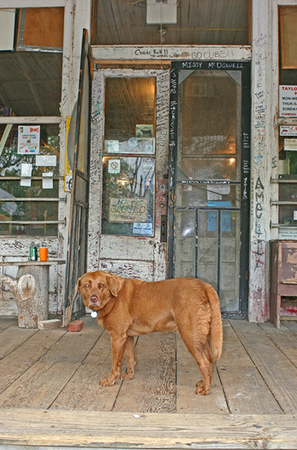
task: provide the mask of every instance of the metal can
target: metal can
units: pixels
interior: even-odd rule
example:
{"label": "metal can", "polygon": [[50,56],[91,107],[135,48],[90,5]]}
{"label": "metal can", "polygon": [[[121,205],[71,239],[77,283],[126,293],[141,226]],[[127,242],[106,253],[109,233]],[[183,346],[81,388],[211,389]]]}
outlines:
{"label": "metal can", "polygon": [[37,247],[33,246],[31,246],[30,249],[30,260],[33,261],[37,261]]}

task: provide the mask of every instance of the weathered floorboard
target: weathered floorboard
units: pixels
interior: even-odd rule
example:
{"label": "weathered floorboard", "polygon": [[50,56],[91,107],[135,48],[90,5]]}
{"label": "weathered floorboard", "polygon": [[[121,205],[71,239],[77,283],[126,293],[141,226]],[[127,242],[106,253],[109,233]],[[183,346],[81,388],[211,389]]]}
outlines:
{"label": "weathered floorboard", "polygon": [[14,324],[0,332],[0,340],[1,344],[0,349],[0,360],[2,359],[29,339],[39,330],[33,329],[22,329],[17,326],[17,324]]}
{"label": "weathered floorboard", "polygon": [[295,321],[283,321],[282,324],[288,328],[296,335],[297,335],[297,322]]}
{"label": "weathered floorboard", "polygon": [[214,368],[213,379],[212,379],[210,395],[206,396],[199,396],[195,394],[197,380],[202,379],[202,376],[195,360],[186,347],[178,332],[177,334],[177,413],[184,413],[207,414],[227,414],[228,410],[221,384],[217,374],[216,368]]}
{"label": "weathered floorboard", "polygon": [[[297,384],[296,367],[296,327],[294,322],[283,322],[280,330],[269,324],[258,325],[244,321],[224,321],[224,345],[222,358],[217,363],[209,397],[195,396],[195,384],[200,377],[197,364],[187,350],[178,333],[158,333],[142,336],[137,340],[135,378],[127,383],[117,380],[114,386],[104,388],[99,385],[99,380],[109,374],[111,366],[111,351],[109,333],[98,326],[97,321],[85,316],[83,330],[77,333],[69,333],[65,328],[49,331],[34,330],[34,334],[27,339],[27,330],[16,328],[16,322],[0,333],[0,345],[4,331],[14,327],[20,340],[0,362],[0,448],[13,444],[20,449],[33,445],[43,450],[50,446],[63,450],[67,447],[80,448],[182,448],[297,448],[296,427]],[[124,360],[122,370],[127,366]]]}
{"label": "weathered floorboard", "polygon": [[240,322],[233,319],[232,325],[250,357],[256,366],[281,408],[287,414],[296,414],[297,410],[297,391],[296,387],[297,369],[292,363],[275,345],[268,336],[267,337],[256,323]]}
{"label": "weathered floorboard", "polygon": [[[24,373],[34,366],[39,359],[49,351],[66,332],[66,329],[59,329],[47,332],[36,332],[28,339],[13,351],[0,361],[0,393],[2,393],[21,377]],[[22,330],[24,336],[27,336],[26,330]],[[2,332],[0,338],[1,346],[2,344]],[[2,398],[0,394],[0,403]]]}
{"label": "weathered floorboard", "polygon": [[224,327],[224,340],[222,358],[217,362],[217,366],[226,396],[231,413],[236,414],[282,414],[281,409],[262,378],[254,364],[238,338],[232,327],[227,323]]}
{"label": "weathered floorboard", "polygon": [[287,327],[281,323],[280,328],[277,329],[272,323],[267,322],[263,324],[259,324],[260,328],[265,332],[274,343],[293,364],[297,367],[297,342],[296,335]]}
{"label": "weathered floorboard", "polygon": [[247,415],[175,414],[160,414],[154,413],[137,415],[130,413],[51,410],[47,411],[31,409],[29,415],[27,410],[6,409],[0,411],[0,445],[14,444],[30,446],[54,446],[105,448],[171,448],[214,449],[226,448],[244,449],[253,448],[297,448],[297,417],[290,415]]}
{"label": "weathered floorboard", "polygon": [[117,396],[120,386],[120,382],[116,381],[115,385],[107,387],[103,387],[99,385],[99,381],[107,376],[111,369],[111,351],[110,338],[108,332],[98,327],[99,338],[95,345],[80,366],[55,400],[50,409],[65,409],[87,411],[97,411],[111,411]]}
{"label": "weathered floorboard", "polygon": [[0,316],[0,332],[5,329],[8,328],[13,325],[17,325],[17,319],[16,317],[4,316]]}
{"label": "weathered floorboard", "polygon": [[73,375],[96,341],[99,332],[95,333],[93,327],[89,325],[88,327],[84,327],[79,333],[66,333],[48,352],[23,374],[10,386],[0,395],[0,407],[41,408],[48,408]]}
{"label": "weathered floorboard", "polygon": [[164,333],[158,332],[139,337],[135,350],[136,365],[135,368],[135,375],[132,380],[123,382],[113,410],[118,411],[145,412],[154,412],[163,413],[176,411],[175,396],[176,398],[175,379],[175,372],[176,368],[175,359],[175,333]]}

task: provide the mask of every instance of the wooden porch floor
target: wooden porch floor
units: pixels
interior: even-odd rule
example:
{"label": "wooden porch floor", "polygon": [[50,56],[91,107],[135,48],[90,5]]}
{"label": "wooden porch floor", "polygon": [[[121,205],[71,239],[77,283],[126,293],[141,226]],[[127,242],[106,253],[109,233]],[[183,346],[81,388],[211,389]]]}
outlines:
{"label": "wooden porch floor", "polygon": [[9,445],[28,446],[41,446],[103,448],[297,448],[297,322],[283,322],[279,331],[271,323],[257,324],[234,320],[224,321],[224,346],[222,358],[216,363],[210,396],[204,397],[195,395],[195,385],[200,377],[197,365],[186,349],[179,335],[175,333],[157,333],[139,337],[136,344],[136,357],[135,378],[129,382],[117,380],[114,386],[105,388],[99,386],[99,380],[109,374],[111,363],[111,353],[108,333],[97,325],[97,321],[85,316],[82,332],[70,333],[64,328],[51,331],[44,331],[18,328],[16,319],[0,317],[0,448]]}

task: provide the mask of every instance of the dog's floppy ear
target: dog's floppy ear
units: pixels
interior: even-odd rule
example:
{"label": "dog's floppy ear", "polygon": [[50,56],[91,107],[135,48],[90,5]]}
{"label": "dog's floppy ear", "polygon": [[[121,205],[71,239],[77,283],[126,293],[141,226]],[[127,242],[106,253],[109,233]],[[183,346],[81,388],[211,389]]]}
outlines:
{"label": "dog's floppy ear", "polygon": [[123,282],[122,278],[112,274],[108,274],[106,277],[108,287],[112,295],[116,297],[118,296],[118,291],[121,289]]}
{"label": "dog's floppy ear", "polygon": [[80,287],[80,282],[81,278],[79,278],[75,287],[75,294],[73,298],[76,298],[78,293],[78,291]]}

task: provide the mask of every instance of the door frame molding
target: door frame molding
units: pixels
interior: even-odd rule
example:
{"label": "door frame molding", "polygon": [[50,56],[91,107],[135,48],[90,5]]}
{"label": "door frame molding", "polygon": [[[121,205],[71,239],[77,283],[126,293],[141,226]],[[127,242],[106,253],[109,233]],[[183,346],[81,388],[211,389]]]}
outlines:
{"label": "door frame molding", "polygon": [[246,61],[177,61],[172,63],[170,83],[169,140],[169,197],[168,220],[169,224],[168,237],[167,272],[167,278],[174,278],[175,254],[175,248],[174,244],[175,232],[175,212],[176,190],[177,183],[176,176],[177,147],[178,117],[178,73],[182,70],[240,70],[242,73],[242,98],[241,133],[241,146],[242,150],[241,159],[241,206],[240,229],[240,236],[246,237],[240,241],[240,276],[239,299],[239,311],[222,312],[222,316],[226,318],[248,318],[249,269],[249,237],[250,233],[249,224],[250,200],[250,158],[251,153],[250,149],[251,135],[251,63]]}

